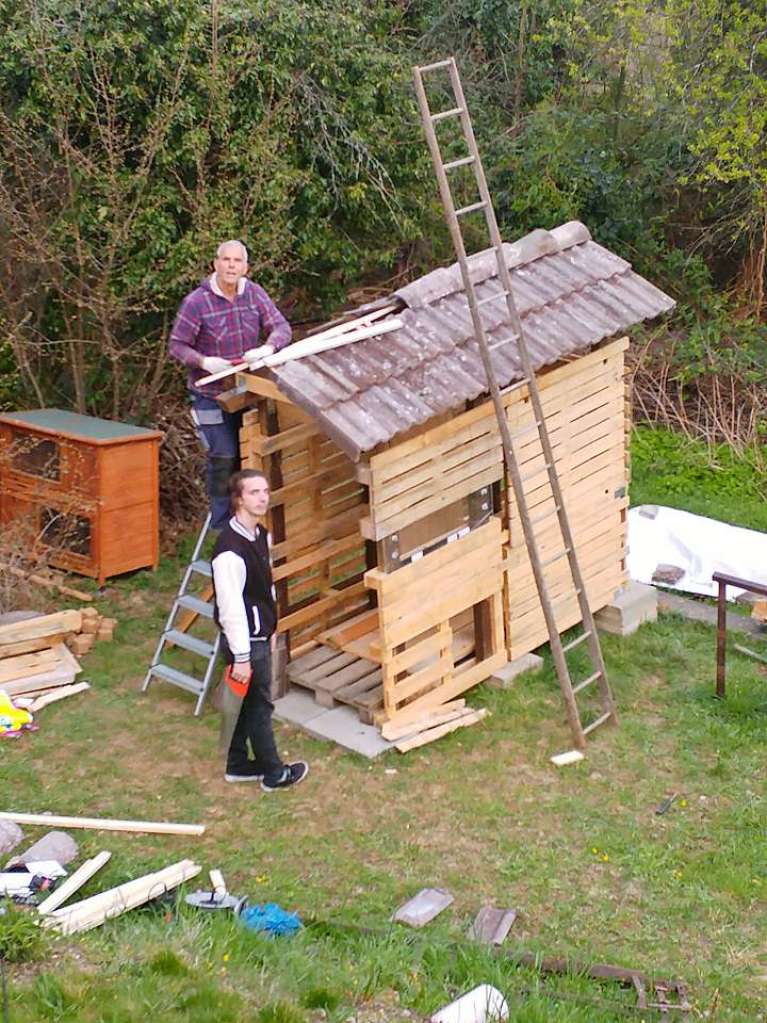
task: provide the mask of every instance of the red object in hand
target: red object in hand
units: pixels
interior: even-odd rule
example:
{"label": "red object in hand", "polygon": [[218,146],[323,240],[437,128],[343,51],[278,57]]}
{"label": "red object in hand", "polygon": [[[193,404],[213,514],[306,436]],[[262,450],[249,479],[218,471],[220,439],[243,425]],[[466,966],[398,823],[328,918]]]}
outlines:
{"label": "red object in hand", "polygon": [[247,679],[243,681],[235,678],[232,673],[233,665],[227,665],[224,674],[224,680],[226,684],[234,694],[240,699],[244,698],[248,690],[251,674],[249,669]]}

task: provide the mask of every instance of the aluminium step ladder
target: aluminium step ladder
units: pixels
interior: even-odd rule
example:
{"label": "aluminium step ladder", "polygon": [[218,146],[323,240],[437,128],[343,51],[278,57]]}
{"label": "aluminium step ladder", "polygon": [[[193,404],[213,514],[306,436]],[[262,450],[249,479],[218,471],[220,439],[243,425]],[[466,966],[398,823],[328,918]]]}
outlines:
{"label": "aluminium step ladder", "polygon": [[[503,254],[502,241],[455,59],[451,58],[414,68],[414,82],[424,128],[438,182],[446,219],[459,265],[477,342],[495,409],[508,473],[511,480],[550,641],[550,645],[574,743],[579,750],[585,747],[587,735],[605,722],[617,723],[617,715],[606,672],[596,628],[588,601],[562,493],[536,379],[513,294],[510,273]],[[562,543],[553,558],[541,559],[535,527],[545,520],[552,521],[552,513],[531,518],[525,493],[526,478],[521,475],[514,449],[514,442],[534,431],[538,434]],[[527,386],[534,418],[534,424],[511,437],[503,401],[491,358],[491,350],[512,341],[516,343],[525,376],[514,387]],[[495,253],[502,292],[479,302],[471,277],[461,221],[464,216],[482,211],[491,246]],[[563,645],[546,576],[546,568],[567,558],[584,629],[574,640]],[[505,298],[508,316],[509,335],[489,345],[480,311],[481,304]],[[435,125],[455,118],[459,119],[466,154],[444,163]],[[448,174],[459,168],[471,168],[480,199],[456,209]],[[431,111],[424,81],[425,76],[447,71],[453,105],[436,113]],[[573,685],[566,654],[585,642],[593,670],[587,677]],[[584,727],[575,695],[597,683],[601,712]]]}
{"label": "aluminium step ladder", "polygon": [[[185,631],[188,626],[181,616],[193,621],[198,615],[213,620],[213,603],[187,592],[191,581],[196,576],[206,577],[210,582],[205,592],[212,594],[212,569],[209,561],[202,559],[201,554],[210,530],[211,515],[208,514],[199,535],[189,564],[184,575],[142,686],[141,691],[146,692],[153,678],[161,679],[188,691],[197,696],[194,714],[199,715],[210,687],[220,644],[220,634],[217,630],[212,642],[190,635]],[[191,675],[163,662],[162,658],[167,648],[173,646],[185,650],[200,658],[205,664],[201,677]]]}

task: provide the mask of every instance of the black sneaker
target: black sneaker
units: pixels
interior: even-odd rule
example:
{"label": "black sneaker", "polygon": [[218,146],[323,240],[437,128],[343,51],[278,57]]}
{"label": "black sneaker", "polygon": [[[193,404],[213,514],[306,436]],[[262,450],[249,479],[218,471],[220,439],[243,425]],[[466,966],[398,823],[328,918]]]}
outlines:
{"label": "black sneaker", "polygon": [[227,768],[225,775],[225,781],[232,783],[251,782],[261,781],[264,776],[262,773],[256,773],[255,765],[249,765],[244,769],[240,769],[236,771]]}
{"label": "black sneaker", "polygon": [[300,761],[285,766],[282,774],[277,781],[268,782],[265,780],[261,780],[261,787],[263,791],[270,792],[296,785],[305,779],[309,771],[309,767],[306,762]]}

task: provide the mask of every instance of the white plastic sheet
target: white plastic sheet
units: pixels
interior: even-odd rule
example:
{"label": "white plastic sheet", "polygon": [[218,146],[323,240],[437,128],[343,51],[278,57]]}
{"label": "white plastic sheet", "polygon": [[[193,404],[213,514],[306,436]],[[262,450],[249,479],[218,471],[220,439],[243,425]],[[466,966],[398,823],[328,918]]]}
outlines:
{"label": "white plastic sheet", "polygon": [[[630,509],[628,519],[628,548],[627,567],[631,580],[651,584],[658,565],[675,566],[685,573],[674,583],[663,582],[664,586],[690,593],[716,597],[719,586],[712,581],[713,572],[720,572],[767,586],[767,534],[731,525],[691,513],[656,505],[645,505]],[[731,600],[745,591],[734,587],[727,587],[727,597]]]}

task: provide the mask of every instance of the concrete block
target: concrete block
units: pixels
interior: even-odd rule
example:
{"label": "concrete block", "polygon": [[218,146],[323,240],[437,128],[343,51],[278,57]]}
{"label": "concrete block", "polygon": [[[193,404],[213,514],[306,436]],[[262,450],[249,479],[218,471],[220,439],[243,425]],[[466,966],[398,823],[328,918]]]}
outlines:
{"label": "concrete block", "polygon": [[306,721],[303,726],[304,730],[316,738],[331,740],[346,749],[372,759],[392,748],[392,744],[383,739],[378,728],[361,722],[356,711],[349,707],[338,707],[332,710],[323,710],[314,706],[321,711],[318,715]]}
{"label": "concrete block", "polygon": [[526,672],[541,670],[544,663],[543,658],[533,653],[526,653],[501,667],[491,675],[486,684],[493,688],[502,689],[508,689],[515,678]]}
{"label": "concrete block", "polygon": [[620,636],[628,636],[635,632],[643,623],[656,621],[658,603],[657,592],[654,587],[631,580],[617,592],[611,602],[594,615],[596,625],[601,631]]}

